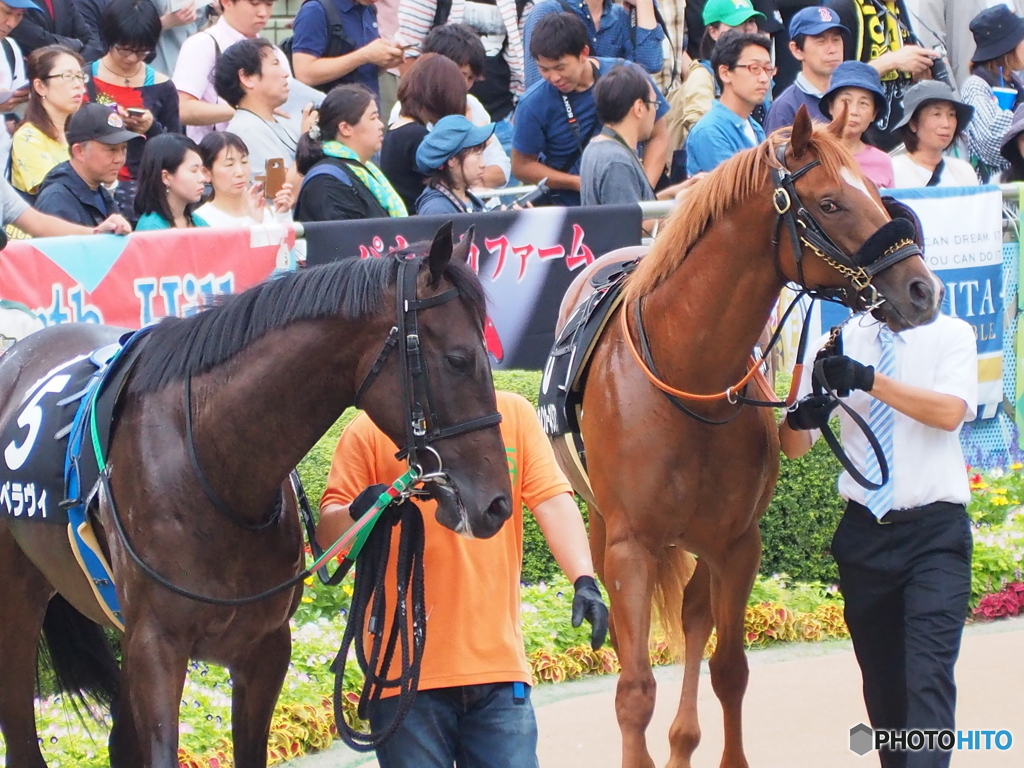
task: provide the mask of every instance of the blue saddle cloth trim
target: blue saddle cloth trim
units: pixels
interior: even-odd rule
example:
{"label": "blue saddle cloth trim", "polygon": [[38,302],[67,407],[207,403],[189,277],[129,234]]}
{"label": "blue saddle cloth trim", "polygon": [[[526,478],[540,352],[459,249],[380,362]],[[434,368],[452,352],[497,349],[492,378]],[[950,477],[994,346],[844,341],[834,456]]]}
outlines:
{"label": "blue saddle cloth trim", "polygon": [[114,349],[108,346],[94,352],[90,359],[97,365],[97,370],[90,379],[74,418],[68,440],[64,471],[65,485],[65,499],[61,505],[66,508],[70,528],[89,578],[93,581],[97,594],[106,604],[110,611],[119,621],[123,621],[114,584],[107,569],[107,565],[80,536],[79,528],[88,518],[88,502],[94,482],[90,483],[87,489],[83,487],[82,466],[83,450],[93,450],[89,437],[90,415],[98,398],[113,372],[119,371],[118,364],[150,329],[146,328],[126,335],[119,339],[120,348]]}

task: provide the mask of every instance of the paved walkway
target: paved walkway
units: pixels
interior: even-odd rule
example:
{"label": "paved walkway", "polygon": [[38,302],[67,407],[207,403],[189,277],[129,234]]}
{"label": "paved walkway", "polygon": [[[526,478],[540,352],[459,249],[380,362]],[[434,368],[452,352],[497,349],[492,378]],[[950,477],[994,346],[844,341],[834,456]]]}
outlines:
{"label": "paved walkway", "polygon": [[[859,669],[848,641],[812,644],[794,644],[748,653],[752,671],[744,706],[745,750],[752,768],[864,768],[878,766],[877,756],[858,757],[848,750],[848,728],[867,719],[861,698]],[[957,671],[959,693],[958,726],[964,730],[1010,730],[1015,740],[1009,751],[958,751],[952,759],[953,768],[1019,768],[1024,765],[1024,618],[967,627]],[[542,768],[615,768],[619,763],[621,744],[613,708],[615,677],[605,677],[536,688],[533,696],[538,718],[540,737],[538,752]],[[649,734],[649,747],[657,765],[665,765],[669,755],[667,733],[677,707],[682,668],[665,667],[655,670],[660,694]],[[713,693],[705,664],[698,703],[704,738],[694,757],[694,768],[718,767],[722,748],[722,711]],[[337,743],[330,751],[289,763],[290,768],[353,768],[360,765],[376,766],[376,762]]]}

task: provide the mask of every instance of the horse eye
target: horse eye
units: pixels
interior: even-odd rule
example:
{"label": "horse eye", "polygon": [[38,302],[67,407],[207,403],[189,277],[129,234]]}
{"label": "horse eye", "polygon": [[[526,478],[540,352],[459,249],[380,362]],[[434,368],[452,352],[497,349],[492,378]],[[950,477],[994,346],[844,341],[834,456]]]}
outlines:
{"label": "horse eye", "polygon": [[446,363],[454,370],[458,372],[464,372],[470,369],[471,365],[471,361],[464,356],[451,354],[445,357]]}
{"label": "horse eye", "polygon": [[824,212],[829,214],[834,213],[840,210],[840,207],[835,203],[829,200],[826,200],[820,203],[820,209]]}

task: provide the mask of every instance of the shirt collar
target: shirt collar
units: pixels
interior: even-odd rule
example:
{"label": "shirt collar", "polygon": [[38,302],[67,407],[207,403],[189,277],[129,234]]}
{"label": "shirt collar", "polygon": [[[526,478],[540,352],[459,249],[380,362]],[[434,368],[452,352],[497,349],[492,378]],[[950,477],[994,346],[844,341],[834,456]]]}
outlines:
{"label": "shirt collar", "polygon": [[[877,342],[884,326],[882,322],[877,320],[872,317],[870,321],[870,325],[866,326],[870,329],[871,337]],[[903,332],[892,332],[892,337],[895,341],[899,341],[905,344],[906,340],[903,336]],[[852,322],[857,322],[856,320]]]}
{"label": "shirt collar", "polygon": [[806,94],[820,98],[823,96],[823,92],[816,88],[801,72],[797,74],[797,76],[795,81],[796,87]]}
{"label": "shirt collar", "polygon": [[720,118],[725,119],[738,128],[742,129],[748,120],[741,117],[719,101],[715,99],[712,103],[712,110],[717,110]]}
{"label": "shirt collar", "polygon": [[[354,2],[354,0],[334,0],[339,9],[343,13],[347,13],[360,4]],[[359,6],[362,7],[368,7],[366,6]]]}
{"label": "shirt collar", "polygon": [[227,47],[236,42],[246,39],[244,35],[229,24],[226,18],[222,15],[215,25],[209,31],[215,33],[222,50]]}

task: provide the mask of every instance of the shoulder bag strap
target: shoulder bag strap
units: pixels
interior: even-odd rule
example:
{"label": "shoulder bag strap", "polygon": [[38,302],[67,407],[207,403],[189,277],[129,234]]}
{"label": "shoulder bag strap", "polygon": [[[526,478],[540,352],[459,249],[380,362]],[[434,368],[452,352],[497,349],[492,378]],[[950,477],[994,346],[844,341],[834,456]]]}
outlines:
{"label": "shoulder bag strap", "polygon": [[931,176],[926,184],[926,187],[933,187],[938,185],[941,179],[942,174],[944,170],[944,159],[940,159],[939,163],[935,168]]}

